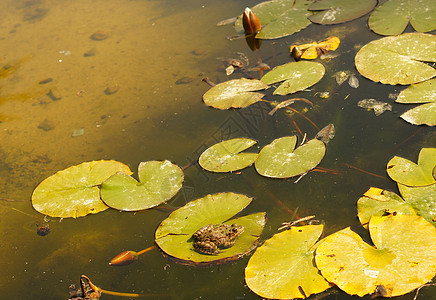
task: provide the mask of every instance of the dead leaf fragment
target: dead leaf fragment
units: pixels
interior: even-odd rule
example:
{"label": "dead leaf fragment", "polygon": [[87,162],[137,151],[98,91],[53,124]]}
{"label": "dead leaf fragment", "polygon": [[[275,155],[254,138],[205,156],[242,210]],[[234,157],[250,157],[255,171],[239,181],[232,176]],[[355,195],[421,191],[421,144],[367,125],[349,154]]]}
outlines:
{"label": "dead leaf fragment", "polygon": [[315,138],[319,140],[320,140],[326,144],[335,137],[335,128],[333,124],[331,123],[330,123],[319,131],[316,135]]}
{"label": "dead leaf fragment", "polygon": [[[316,42],[300,45],[294,45],[290,46],[290,51],[294,56],[298,52],[298,59],[302,58],[303,59],[316,59],[317,57],[337,49],[340,43],[340,39],[334,36],[326,39],[318,43]],[[304,52],[301,54],[300,56],[300,52]],[[296,60],[297,58],[293,56]],[[296,48],[298,49],[293,49]]]}
{"label": "dead leaf fragment", "polygon": [[389,104],[384,102],[378,101],[374,99],[364,99],[358,102],[358,104],[359,107],[365,108],[368,110],[369,110],[373,109],[376,116],[378,116],[380,115],[387,110],[392,111],[392,106]]}

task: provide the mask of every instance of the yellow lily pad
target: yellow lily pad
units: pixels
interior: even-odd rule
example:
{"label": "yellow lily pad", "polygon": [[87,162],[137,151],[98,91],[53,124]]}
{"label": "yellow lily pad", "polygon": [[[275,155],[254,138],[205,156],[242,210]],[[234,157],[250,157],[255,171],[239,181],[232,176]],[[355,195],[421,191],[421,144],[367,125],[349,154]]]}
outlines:
{"label": "yellow lily pad", "polygon": [[356,233],[349,228],[344,229],[327,237],[321,242],[316,251],[315,261],[317,266],[325,278],[349,294],[361,296],[377,292],[386,297],[392,297],[406,294],[432,279],[436,272],[436,228],[420,216],[393,214],[388,216],[380,217],[376,216],[372,217],[369,223],[369,230],[374,246],[368,244]]}
{"label": "yellow lily pad", "polygon": [[434,168],[436,167],[436,148],[422,148],[419,154],[418,163],[416,164],[404,158],[396,156],[389,161],[387,165],[387,172],[390,177],[395,181],[401,184],[409,186],[424,186],[432,184],[436,182],[436,181],[433,175]]}
{"label": "yellow lily pad", "polygon": [[248,286],[255,293],[264,298],[281,299],[305,298],[312,294],[319,293],[329,288],[330,284],[320,275],[319,271],[314,264],[314,254],[317,244],[315,244],[322,233],[323,229],[323,225],[309,225],[298,227],[292,227],[288,230],[276,234],[259,247],[250,259],[245,270],[245,279]]}
{"label": "yellow lily pad", "polygon": [[367,224],[372,216],[382,216],[393,212],[409,215],[416,215],[414,208],[408,203],[395,193],[385,190],[377,188],[372,187],[357,201],[358,213],[358,217],[361,223],[367,228]]}

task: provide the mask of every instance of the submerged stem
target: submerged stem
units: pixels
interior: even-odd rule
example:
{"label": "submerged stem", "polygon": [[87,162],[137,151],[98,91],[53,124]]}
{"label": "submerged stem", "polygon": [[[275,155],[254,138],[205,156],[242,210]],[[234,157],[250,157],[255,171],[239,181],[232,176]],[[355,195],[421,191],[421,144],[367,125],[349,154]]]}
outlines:
{"label": "submerged stem", "polygon": [[137,251],[137,255],[140,255],[149,251],[157,248],[156,245],[152,245],[154,246],[149,247],[138,252]]}

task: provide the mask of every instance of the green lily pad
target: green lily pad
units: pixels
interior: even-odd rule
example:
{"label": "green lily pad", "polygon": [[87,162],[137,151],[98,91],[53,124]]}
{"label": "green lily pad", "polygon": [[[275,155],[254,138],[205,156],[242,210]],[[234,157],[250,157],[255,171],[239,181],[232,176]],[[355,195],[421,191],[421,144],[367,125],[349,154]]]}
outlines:
{"label": "green lily pad", "polygon": [[261,100],[264,94],[255,92],[254,91],[260,90],[268,88],[268,85],[259,80],[242,78],[231,80],[218,84],[207,91],[203,96],[203,101],[209,106],[220,109],[239,108],[246,107]]}
{"label": "green lily pad", "polygon": [[121,173],[115,174],[103,182],[101,189],[101,198],[107,205],[115,209],[123,211],[135,211],[147,209],[158,205],[172,198],[181,189],[184,178],[183,172],[177,165],[173,164],[169,161],[149,161],[140,163],[138,169],[139,182],[127,174]]}
{"label": "green lily pad", "polygon": [[[304,29],[312,23],[306,18],[312,14],[307,9],[313,1],[311,0],[273,0],[263,2],[251,8],[251,9],[258,17],[262,26],[262,30],[256,34],[255,38],[264,39],[275,39],[290,35]],[[241,15],[235,23],[235,30],[238,32],[243,32],[242,19]]]}
{"label": "green lily pad", "polygon": [[417,125],[422,125],[435,126],[436,124],[436,103],[428,103],[424,104],[409,110],[402,114],[400,117],[406,121],[412,124]]}
{"label": "green lily pad", "polygon": [[433,176],[433,170],[436,165],[436,148],[422,148],[419,154],[418,160],[418,164],[413,163],[409,160],[396,156],[391,159],[387,165],[387,172],[390,177],[395,181],[401,184],[409,186],[423,186],[432,184],[436,182],[435,178]]}
{"label": "green lily pad", "polygon": [[376,188],[371,188],[357,201],[358,213],[358,217],[361,223],[367,227],[365,224],[369,222],[370,218],[373,216],[382,216],[394,212],[403,214],[408,215],[416,215],[414,208],[408,203],[395,193],[389,191]]}
{"label": "green lily pad", "polygon": [[[197,265],[216,263],[221,263],[238,259],[252,251],[256,246],[265,225],[266,219],[265,213],[257,213],[233,219],[229,219],[245,208],[251,202],[252,198],[239,194],[228,192],[209,195],[191,202],[171,213],[158,227],[155,234],[155,240],[158,246],[168,255],[178,259],[181,263]],[[193,246],[192,233],[209,224],[235,224],[244,226],[244,232],[237,238],[236,242],[232,247],[225,249],[216,255],[207,255],[194,251]]]}
{"label": "green lily pad", "polygon": [[436,183],[430,185],[419,187],[411,187],[400,184],[398,186],[400,192],[405,201],[411,205],[417,212],[417,214],[423,217],[435,226],[436,226]]}
{"label": "green lily pad", "polygon": [[344,229],[323,239],[317,249],[315,258],[316,264],[324,277],[330,282],[335,284],[349,294],[361,296],[377,292],[386,297],[392,297],[406,294],[431,280],[436,272],[436,228],[420,216],[404,215],[398,214],[381,217],[373,216],[369,222],[369,230],[374,246],[368,244],[356,233],[349,228]]}
{"label": "green lily pad", "polygon": [[298,62],[292,62],[282,65],[276,67],[262,77],[261,80],[266,83],[271,84],[284,81],[272,94],[284,95],[294,93],[305,89],[317,83],[325,75],[325,68],[321,63],[310,61],[300,61]]}
{"label": "green lily pad", "polygon": [[275,299],[284,299],[305,298],[312,294],[319,293],[329,288],[330,284],[320,275],[319,271],[314,264],[314,253],[316,249],[316,242],[322,233],[323,229],[323,225],[308,225],[299,227],[292,227],[288,230],[276,234],[257,249],[250,259],[245,270],[245,279],[248,286],[253,292],[264,298]]}
{"label": "green lily pad", "polygon": [[106,210],[108,207],[101,201],[99,193],[99,187],[102,182],[117,172],[122,172],[128,174],[132,173],[127,165],[120,162],[109,160],[102,160],[98,161],[85,162],[75,166],[70,167],[58,172],[42,181],[34,190],[32,196],[32,205],[40,213],[53,217],[59,217],[63,218],[70,217],[76,218],[81,216],[85,216],[90,213],[94,214]]}
{"label": "green lily pad", "polygon": [[415,125],[420,125],[425,124],[431,126],[436,126],[436,79],[432,79],[417,84],[413,84],[406,89],[401,92],[398,97],[395,101],[399,103],[428,103],[423,105],[416,107],[402,114],[401,117],[406,121]]}
{"label": "green lily pad", "polygon": [[235,138],[218,143],[205,150],[199,157],[199,163],[201,167],[209,171],[216,172],[229,172],[239,170],[247,167],[253,163],[257,159],[258,155],[257,153],[239,153],[247,149],[256,143],[254,140],[246,138]]}
{"label": "green lily pad", "polygon": [[364,1],[358,0],[319,0],[310,5],[309,10],[312,11],[319,11],[309,17],[312,22],[320,24],[337,24],[342,23],[353,20],[362,16],[366,14],[372,10],[377,4],[377,0],[368,0]]}
{"label": "green lily pad", "polygon": [[390,37],[385,37],[371,42],[362,47],[356,55],[355,60],[356,67],[360,74],[374,81],[392,85],[399,84],[407,85],[424,81],[436,76],[436,70],[423,62],[436,62],[436,36],[430,34],[418,33],[409,33]]}
{"label": "green lily pad", "polygon": [[395,101],[399,103],[412,103],[410,104],[419,103],[427,103],[436,102],[436,78],[429,80],[423,82],[411,85],[400,93]]}
{"label": "green lily pad", "polygon": [[280,178],[287,178],[297,176],[303,174],[316,167],[325,155],[326,148],[324,143],[317,139],[313,139],[295,149],[297,138],[296,136],[292,136],[288,137],[283,137],[275,140],[260,151],[259,156],[255,163],[256,170],[260,174],[267,177]]}
{"label": "green lily pad", "polygon": [[433,0],[422,0],[418,1],[412,0],[389,0],[376,8],[369,18],[368,22],[370,29],[379,34],[384,35],[397,35],[402,33],[410,22],[414,29],[419,32],[428,32],[436,29],[436,2]]}

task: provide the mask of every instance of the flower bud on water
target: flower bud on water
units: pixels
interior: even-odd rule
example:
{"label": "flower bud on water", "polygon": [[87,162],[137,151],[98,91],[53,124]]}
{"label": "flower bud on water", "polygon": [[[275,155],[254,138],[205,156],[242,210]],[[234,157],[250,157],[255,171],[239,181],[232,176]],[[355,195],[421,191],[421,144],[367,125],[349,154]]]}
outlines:
{"label": "flower bud on water", "polygon": [[261,24],[258,18],[251,10],[251,9],[247,7],[244,12],[242,22],[243,20],[243,26],[246,34],[254,34],[260,31],[261,29]]}
{"label": "flower bud on water", "polygon": [[124,251],[116,256],[110,261],[109,265],[117,266],[121,266],[129,264],[138,259],[138,254],[134,251]]}

